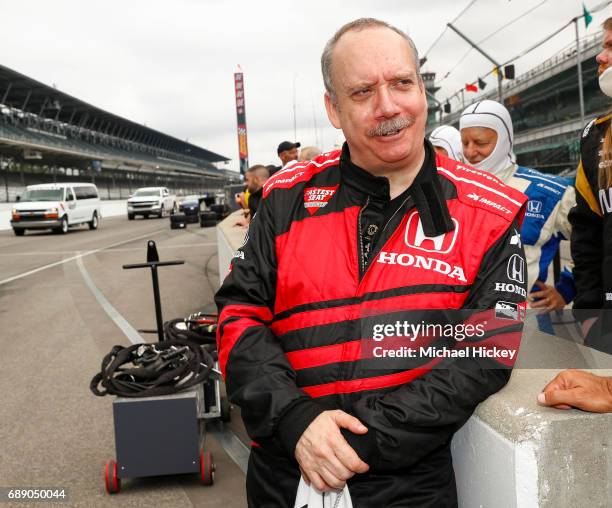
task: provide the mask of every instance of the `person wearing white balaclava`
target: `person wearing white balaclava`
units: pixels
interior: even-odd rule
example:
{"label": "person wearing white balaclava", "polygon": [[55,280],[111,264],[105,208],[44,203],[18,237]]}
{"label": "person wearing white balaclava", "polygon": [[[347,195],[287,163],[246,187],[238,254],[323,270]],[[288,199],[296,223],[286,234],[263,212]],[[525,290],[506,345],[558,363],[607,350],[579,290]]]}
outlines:
{"label": "person wearing white balaclava", "polygon": [[[571,242],[571,251],[575,266],[574,270],[577,293],[573,308],[576,319],[581,322],[586,344],[606,352],[612,354],[612,320],[609,313],[601,312],[601,309],[612,310],[612,200],[612,109],[609,112],[589,122],[583,132],[580,144],[580,162],[578,166],[575,185],[576,191],[576,206],[570,214],[570,221],[573,227]],[[602,51],[597,55],[599,86],[602,93],[612,99],[612,16],[603,23],[603,38]]]}
{"label": "person wearing white balaclava", "polygon": [[[465,109],[460,118],[460,126],[463,143],[464,159],[479,169],[484,169],[496,175],[507,169],[514,164],[513,150],[513,129],[511,117],[507,109],[500,103],[490,100],[483,100],[469,106]],[[465,131],[477,134],[487,134],[482,128],[494,131],[497,135],[493,150],[485,158],[479,157],[473,160],[471,152],[469,158],[465,151],[470,152],[483,144],[481,138],[469,139],[473,142],[467,145]]]}
{"label": "person wearing white balaclava", "polygon": [[448,125],[442,125],[433,130],[429,136],[429,140],[433,146],[435,151],[445,156],[463,163],[462,145],[460,132],[455,127]]}
{"label": "person wearing white balaclava", "polygon": [[572,273],[565,268],[555,286],[546,284],[549,266],[559,248],[560,240],[570,238],[571,228],[568,219],[568,213],[575,203],[575,192],[569,181],[555,175],[546,174],[515,164],[513,152],[513,128],[510,114],[503,104],[490,100],[483,100],[468,106],[460,116],[460,129],[465,161],[478,169],[491,172],[505,183],[523,192],[529,199],[521,232],[521,240],[525,247],[528,277],[527,284],[531,291],[529,298],[531,307],[551,310],[564,308],[567,303],[571,302],[575,294]]}

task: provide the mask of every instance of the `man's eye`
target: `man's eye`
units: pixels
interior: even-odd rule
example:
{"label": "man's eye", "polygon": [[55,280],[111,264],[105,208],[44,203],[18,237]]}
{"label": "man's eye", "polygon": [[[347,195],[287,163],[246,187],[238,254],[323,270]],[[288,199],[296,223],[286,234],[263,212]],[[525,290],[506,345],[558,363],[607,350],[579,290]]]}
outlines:
{"label": "man's eye", "polygon": [[402,79],[397,82],[397,86],[398,85],[401,87],[406,87],[412,85],[412,83],[413,83],[411,79]]}
{"label": "man's eye", "polygon": [[357,97],[362,97],[368,95],[368,94],[370,91],[370,89],[366,88],[362,89],[360,89],[355,91],[353,95]]}

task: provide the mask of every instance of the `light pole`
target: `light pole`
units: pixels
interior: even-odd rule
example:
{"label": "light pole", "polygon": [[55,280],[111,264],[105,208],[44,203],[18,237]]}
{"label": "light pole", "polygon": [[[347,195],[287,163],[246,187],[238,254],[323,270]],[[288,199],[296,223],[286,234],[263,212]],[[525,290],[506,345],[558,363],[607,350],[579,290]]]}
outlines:
{"label": "light pole", "polygon": [[577,67],[578,79],[579,95],[580,113],[581,125],[584,125],[585,110],[584,106],[583,85],[581,65],[581,53],[579,35],[578,20],[584,16],[580,16],[572,19],[575,25],[576,43]]}
{"label": "light pole", "polygon": [[430,99],[434,101],[439,109],[440,113],[439,122],[441,126],[442,123],[442,118],[443,108],[442,104],[433,94],[426,90],[426,94]]}
{"label": "light pole", "polygon": [[297,74],[294,74],[293,85],[293,118],[294,138],[294,143],[297,138],[297,133],[296,112],[296,86]]}
{"label": "light pole", "polygon": [[497,70],[498,84],[498,94],[499,102],[503,104],[502,83],[503,78],[502,73],[501,65],[486,53],[465,35],[450,23],[446,25],[450,28],[481,54],[487,59],[494,64]]}

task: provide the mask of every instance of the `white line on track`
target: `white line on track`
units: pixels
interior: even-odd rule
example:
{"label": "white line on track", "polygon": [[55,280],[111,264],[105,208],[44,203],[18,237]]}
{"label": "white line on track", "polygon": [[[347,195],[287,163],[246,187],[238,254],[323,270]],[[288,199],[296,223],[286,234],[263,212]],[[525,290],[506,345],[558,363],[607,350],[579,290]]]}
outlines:
{"label": "white line on track", "polygon": [[[40,256],[46,255],[67,254],[78,254],[83,251],[44,251],[42,252],[24,252],[0,253],[0,257],[4,256],[7,257]],[[182,244],[171,245],[163,246],[163,250],[181,248],[201,247],[214,246],[218,244],[215,242],[203,242],[205,243]],[[143,250],[143,247],[134,247],[132,248],[104,248],[103,251],[114,252],[125,252]]]}
{"label": "white line on track", "polygon": [[77,257],[76,262],[80,272],[87,286],[100,305],[107,314],[115,323],[132,343],[133,344],[139,344],[145,342],[135,328],[117,311],[103,294],[97,287],[91,278],[85,267],[81,257]]}
{"label": "white line on track", "polygon": [[0,286],[42,271],[71,261],[80,258],[86,257],[95,253],[132,242],[166,230],[166,228],[161,228],[147,233],[137,237],[133,237],[127,240],[123,240],[104,247],[84,252],[56,262],[48,264],[32,270],[16,275],[0,281]]}

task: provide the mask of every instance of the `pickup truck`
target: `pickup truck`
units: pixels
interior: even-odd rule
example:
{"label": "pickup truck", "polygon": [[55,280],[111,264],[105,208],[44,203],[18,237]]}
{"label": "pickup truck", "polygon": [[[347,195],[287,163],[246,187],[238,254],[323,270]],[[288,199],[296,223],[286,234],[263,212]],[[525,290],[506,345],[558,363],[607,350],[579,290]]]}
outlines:
{"label": "pickup truck", "polygon": [[177,209],[176,196],[170,193],[168,189],[164,187],[147,187],[138,189],[127,199],[127,216],[129,220],[133,220],[137,214],[146,218],[150,215],[155,215],[161,218],[166,214],[174,213]]}

